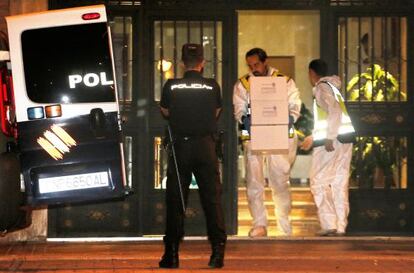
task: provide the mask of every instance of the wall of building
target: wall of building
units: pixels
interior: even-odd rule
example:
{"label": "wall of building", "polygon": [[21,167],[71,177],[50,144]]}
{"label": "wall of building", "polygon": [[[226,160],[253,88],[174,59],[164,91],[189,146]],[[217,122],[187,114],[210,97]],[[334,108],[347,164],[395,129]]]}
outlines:
{"label": "wall of building", "polygon": [[0,31],[5,31],[6,29],[6,27],[5,16],[9,15],[9,0],[0,0]]}
{"label": "wall of building", "polygon": [[46,0],[12,0],[14,1],[9,1],[10,3],[10,15],[22,14],[27,13],[37,12],[44,11],[48,9],[48,1]]}
{"label": "wall of building", "polygon": [[48,9],[48,0],[0,0],[0,31],[7,31],[5,17],[10,15],[14,15],[34,12],[43,11]]}
{"label": "wall of building", "polygon": [[244,75],[248,70],[245,63],[245,53],[250,49],[254,47],[260,47],[264,49],[269,56],[294,56],[294,77],[301,94],[302,100],[310,110],[312,103],[312,91],[309,82],[307,69],[309,61],[320,56],[320,17],[318,11],[275,11],[238,11],[238,72],[239,76]]}

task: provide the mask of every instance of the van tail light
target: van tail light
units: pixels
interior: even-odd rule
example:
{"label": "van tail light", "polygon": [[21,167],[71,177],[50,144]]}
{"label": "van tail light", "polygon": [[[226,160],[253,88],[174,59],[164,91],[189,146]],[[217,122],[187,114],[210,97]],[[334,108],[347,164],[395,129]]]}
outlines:
{"label": "van tail light", "polygon": [[82,15],[82,19],[85,20],[93,20],[98,19],[100,18],[100,14],[96,12],[94,13],[87,13]]}
{"label": "van tail light", "polygon": [[7,66],[2,66],[4,67],[0,67],[0,117],[1,129],[4,135],[17,138],[17,130],[15,124],[15,107],[14,103],[12,78],[8,71]]}
{"label": "van tail light", "polygon": [[58,117],[62,116],[61,105],[50,105],[45,107],[46,117],[49,118]]}

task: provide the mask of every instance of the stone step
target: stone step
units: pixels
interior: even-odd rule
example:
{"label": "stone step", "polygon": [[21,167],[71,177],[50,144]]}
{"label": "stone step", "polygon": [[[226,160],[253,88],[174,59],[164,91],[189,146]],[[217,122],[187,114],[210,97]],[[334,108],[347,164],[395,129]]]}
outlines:
{"label": "stone step", "polygon": [[[293,227],[314,227],[319,230],[319,221],[317,217],[293,217],[291,216],[290,218],[292,226]],[[239,227],[242,226],[246,226],[251,227],[252,223],[252,219],[250,218],[244,217],[238,219]],[[268,217],[268,225],[271,226],[277,226],[277,221],[275,217],[274,216],[272,217]]]}
{"label": "stone step", "polygon": [[[309,188],[307,187],[302,188],[298,188],[292,187],[291,190],[291,196],[292,200],[299,201],[305,201],[312,202],[314,201],[313,196]],[[238,190],[238,200],[239,202],[248,200],[247,199],[246,188],[242,187],[241,186]],[[266,187],[265,192],[265,200],[272,200],[272,193],[270,188]]]}
{"label": "stone step", "polygon": [[[292,215],[300,217],[313,216],[317,214],[316,206],[314,204],[306,206],[298,206],[294,204],[297,202],[293,202],[292,209],[290,213]],[[245,205],[241,205],[239,204],[238,210],[238,214],[241,215],[250,215],[250,212],[246,202],[246,204]],[[265,202],[265,204],[267,210],[267,214],[270,216],[274,216],[275,212],[273,204],[266,204],[271,202]]]}
{"label": "stone step", "polygon": [[[303,219],[291,222],[293,235],[296,236],[312,236],[316,234],[316,232],[320,230],[320,226],[318,221],[314,219],[309,219],[307,220]],[[252,225],[251,221],[240,221],[238,228],[238,236],[247,236],[250,229],[251,229]],[[277,228],[277,224],[276,220],[268,220],[268,225],[267,227],[269,236],[276,236],[281,235]]]}
{"label": "stone step", "polygon": [[[291,222],[292,224],[293,236],[313,236],[320,228],[316,207],[314,203],[313,197],[309,187],[291,187],[292,207],[290,215]],[[252,219],[249,211],[245,187],[240,187],[238,193],[238,235],[243,236],[247,236],[252,224]],[[274,210],[274,203],[272,199],[272,193],[270,188],[266,187],[264,196],[265,200],[264,204],[266,208],[268,216],[268,236],[277,236],[282,235],[277,229],[277,223]]]}
{"label": "stone step", "polygon": [[[306,237],[315,236],[316,232],[320,230],[320,229],[319,225],[313,225],[309,226],[292,226],[292,235],[295,237]],[[269,225],[267,229],[268,236],[285,236],[277,229],[276,225]],[[251,228],[251,226],[239,226],[238,229],[238,233],[237,231],[238,236],[248,236],[248,233]]]}
{"label": "stone step", "polygon": [[[318,218],[317,216],[304,216],[306,217],[300,216],[292,216],[291,214],[290,218],[292,223],[295,222],[306,222],[308,223],[315,222],[319,223]],[[252,219],[249,213],[238,217],[238,222],[240,223],[251,222]],[[276,223],[276,219],[275,215],[268,215],[267,219],[270,223],[271,221]]]}
{"label": "stone step", "polygon": [[[292,207],[301,208],[309,208],[316,207],[313,201],[308,201],[296,200],[292,199]],[[265,199],[264,204],[267,207],[273,207],[274,205],[274,203],[272,199]],[[239,208],[248,206],[248,202],[249,201],[245,200],[240,201],[239,199],[238,206]]]}

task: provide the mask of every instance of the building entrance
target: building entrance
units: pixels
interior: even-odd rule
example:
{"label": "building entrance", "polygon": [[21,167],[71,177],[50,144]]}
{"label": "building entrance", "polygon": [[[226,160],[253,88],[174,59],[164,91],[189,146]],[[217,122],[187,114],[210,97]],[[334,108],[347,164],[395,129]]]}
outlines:
{"label": "building entrance", "polygon": [[[354,149],[350,195],[349,231],[356,234],[366,233],[374,235],[385,233],[413,234],[412,207],[413,148],[412,117],[413,101],[410,96],[414,81],[408,76],[412,68],[412,54],[408,49],[412,43],[411,9],[377,0],[372,1],[265,1],[261,4],[253,1],[214,1],[163,1],[117,1],[104,1],[110,6],[116,70],[122,72],[117,76],[121,113],[124,120],[127,174],[135,193],[124,200],[108,203],[49,208],[48,237],[131,236],[161,235],[164,231],[165,201],[165,153],[161,144],[166,124],[159,112],[158,103],[162,85],[170,77],[180,76],[180,47],[185,41],[203,43],[208,60],[205,75],[216,79],[221,85],[224,104],[220,122],[224,143],[224,158],[222,164],[223,197],[228,233],[245,236],[252,225],[247,205],[244,158],[237,140],[232,104],[233,83],[248,71],[245,62],[245,52],[254,47],[261,47],[268,52],[270,64],[295,80],[305,106],[311,110],[312,92],[308,82],[307,67],[310,60],[321,57],[327,61],[332,70],[343,78],[342,91],[360,138]],[[319,228],[308,185],[309,155],[298,154],[291,175],[293,236],[310,235]],[[205,227],[196,189],[190,192],[190,207],[186,230],[188,235],[205,235]],[[265,190],[269,217],[269,235],[277,235],[271,191]],[[79,1],[50,1],[54,8],[78,5]],[[189,2],[193,8],[190,15],[187,11]],[[393,79],[389,80],[386,71],[391,72]],[[364,76],[353,81],[355,74]],[[346,86],[352,81],[353,87]]]}
{"label": "building entrance", "polygon": [[[245,60],[245,53],[252,48],[259,47],[265,50],[268,56],[267,63],[283,74],[294,79],[299,90],[304,107],[311,110],[312,100],[312,89],[309,83],[307,65],[310,60],[319,57],[319,48],[320,16],[318,11],[238,11],[238,73],[239,77],[249,72]],[[293,236],[306,236],[313,235],[319,228],[314,202],[309,188],[308,173],[311,156],[298,151],[291,173],[290,187],[292,200],[292,211],[290,217],[292,222]],[[245,168],[246,170],[244,154],[239,146],[238,156],[238,235],[246,237],[252,225],[252,219],[250,213],[246,193]],[[268,185],[268,170],[264,168],[265,181],[266,186],[264,199],[268,217],[268,236],[283,235],[277,228],[275,212],[275,205],[272,199],[272,193]]]}

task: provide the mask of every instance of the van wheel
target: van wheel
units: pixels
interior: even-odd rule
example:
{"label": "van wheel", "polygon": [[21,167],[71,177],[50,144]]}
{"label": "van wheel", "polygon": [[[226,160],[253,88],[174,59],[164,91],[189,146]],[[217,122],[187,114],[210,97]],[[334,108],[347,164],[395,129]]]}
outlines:
{"label": "van wheel", "polygon": [[10,231],[26,227],[28,225],[27,220],[27,212],[21,209],[24,200],[23,195],[20,190],[20,167],[17,153],[12,152],[5,152],[0,154],[0,234],[4,235],[6,233]]}

